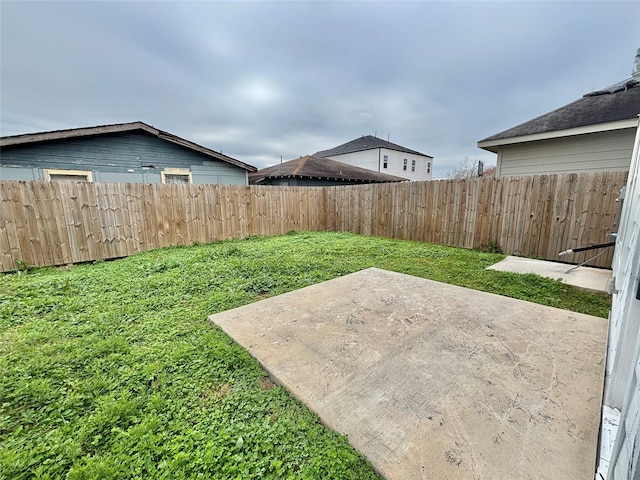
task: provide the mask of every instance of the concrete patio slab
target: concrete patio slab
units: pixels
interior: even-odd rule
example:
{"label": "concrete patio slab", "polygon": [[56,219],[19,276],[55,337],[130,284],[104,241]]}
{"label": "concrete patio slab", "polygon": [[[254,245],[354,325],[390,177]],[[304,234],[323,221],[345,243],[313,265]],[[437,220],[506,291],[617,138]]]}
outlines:
{"label": "concrete patio slab", "polygon": [[260,362],[277,381],[316,412],[327,426],[348,435],[349,441],[388,479],[593,479],[594,475],[603,378],[607,320],[400,274],[372,268],[209,317]]}
{"label": "concrete patio slab", "polygon": [[612,272],[609,270],[590,267],[579,267],[567,273],[568,270],[574,267],[573,265],[527,258],[511,256],[507,256],[505,259],[487,268],[494,270],[525,274],[534,274],[545,277],[559,280],[566,284],[593,291],[608,293],[607,288],[607,284],[611,278]]}

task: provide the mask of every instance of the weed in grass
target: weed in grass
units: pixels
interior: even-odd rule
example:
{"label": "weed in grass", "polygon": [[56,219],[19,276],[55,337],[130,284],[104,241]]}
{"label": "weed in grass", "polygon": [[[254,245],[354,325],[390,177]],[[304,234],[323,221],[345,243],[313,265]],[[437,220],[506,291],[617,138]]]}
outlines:
{"label": "weed in grass", "polygon": [[228,478],[378,479],[366,461],[348,445],[346,438],[324,428],[313,414],[281,388],[270,383],[256,361],[205,319],[208,315],[373,266],[604,317],[609,309],[609,298],[532,275],[521,275],[484,270],[505,256],[497,254],[342,233],[304,233],[157,250],[114,261],[72,266],[69,270],[33,269],[27,275],[7,274],[0,278],[0,478]]}
{"label": "weed in grass", "polygon": [[482,243],[480,249],[480,250],[484,252],[491,253],[503,254],[504,252],[502,248],[497,241],[491,239],[486,242],[487,243]]}
{"label": "weed in grass", "polygon": [[28,271],[33,269],[34,267],[30,265],[22,259],[16,259],[15,264],[16,262],[16,270],[19,272],[28,272]]}

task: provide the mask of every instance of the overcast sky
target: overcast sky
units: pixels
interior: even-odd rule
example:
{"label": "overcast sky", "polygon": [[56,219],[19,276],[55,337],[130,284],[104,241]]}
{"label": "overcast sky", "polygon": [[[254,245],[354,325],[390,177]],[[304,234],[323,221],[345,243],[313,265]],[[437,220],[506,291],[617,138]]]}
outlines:
{"label": "overcast sky", "polygon": [[0,2],[1,76],[0,132],[2,136],[139,120],[261,168],[332,147],[369,133],[434,157],[434,175],[441,178],[464,157],[495,163],[495,155],[476,148],[477,141],[573,101],[585,93],[605,87],[630,76],[636,48],[640,48],[640,2],[194,2]]}

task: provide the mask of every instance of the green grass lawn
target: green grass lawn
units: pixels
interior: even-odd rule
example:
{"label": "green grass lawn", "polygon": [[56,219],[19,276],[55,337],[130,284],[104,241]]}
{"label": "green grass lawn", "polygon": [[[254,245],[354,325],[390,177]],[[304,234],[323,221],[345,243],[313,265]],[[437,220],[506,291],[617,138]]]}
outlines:
{"label": "green grass lawn", "polygon": [[359,479],[378,478],[367,461],[350,447],[346,438],[324,428],[308,409],[268,381],[256,361],[207,320],[208,315],[373,266],[553,306],[605,317],[609,307],[608,296],[589,293],[540,277],[484,270],[505,256],[414,242],[367,237],[343,233],[303,233],[157,250],[120,260],[0,275],[0,479],[39,478],[101,479],[106,478],[280,478]]}

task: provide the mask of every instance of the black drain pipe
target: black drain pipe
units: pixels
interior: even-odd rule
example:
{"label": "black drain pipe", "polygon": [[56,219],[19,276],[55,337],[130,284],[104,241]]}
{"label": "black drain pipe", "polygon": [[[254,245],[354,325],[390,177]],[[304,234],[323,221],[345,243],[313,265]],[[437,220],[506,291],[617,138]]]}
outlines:
{"label": "black drain pipe", "polygon": [[572,253],[576,253],[584,251],[592,250],[600,248],[606,248],[610,247],[615,246],[615,241],[611,242],[584,247],[577,248],[565,250],[566,251],[559,252],[558,256],[563,256]]}

